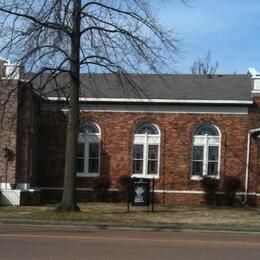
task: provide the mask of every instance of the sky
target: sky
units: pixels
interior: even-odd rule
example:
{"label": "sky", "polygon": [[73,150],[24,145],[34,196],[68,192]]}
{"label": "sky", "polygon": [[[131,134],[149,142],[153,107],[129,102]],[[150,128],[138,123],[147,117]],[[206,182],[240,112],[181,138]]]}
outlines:
{"label": "sky", "polygon": [[184,5],[180,0],[162,0],[158,2],[160,7],[156,10],[159,21],[167,28],[173,29],[180,42],[179,44],[180,52],[177,58],[175,70],[179,73],[190,73],[190,68],[193,62],[199,58],[204,58],[210,49],[212,61],[220,63],[216,73],[227,74],[233,73],[242,74],[247,73],[249,67],[253,67],[260,72],[260,0],[186,0],[188,5]]}

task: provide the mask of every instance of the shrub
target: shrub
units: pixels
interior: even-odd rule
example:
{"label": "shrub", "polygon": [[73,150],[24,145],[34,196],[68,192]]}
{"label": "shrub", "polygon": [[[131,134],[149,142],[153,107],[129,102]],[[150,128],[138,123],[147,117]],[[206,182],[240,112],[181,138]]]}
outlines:
{"label": "shrub", "polygon": [[102,177],[97,178],[94,184],[94,189],[96,196],[96,200],[100,202],[107,201],[108,201],[109,196],[108,195],[108,189],[110,188],[111,184],[111,183],[110,179],[106,176],[102,176]]}
{"label": "shrub", "polygon": [[128,197],[129,187],[130,183],[131,185],[132,179],[129,175],[123,175],[119,177],[118,182],[120,190],[120,200],[126,201]]}
{"label": "shrub", "polygon": [[216,179],[208,177],[204,177],[201,181],[201,184],[203,188],[204,192],[204,200],[206,205],[211,205],[216,203],[216,193],[218,189],[219,182]]}
{"label": "shrub", "polygon": [[241,187],[241,183],[239,179],[237,177],[233,176],[226,176],[224,180],[223,186],[224,194],[224,199],[225,205],[230,206],[234,206],[234,205],[236,201],[236,193],[239,189]]}

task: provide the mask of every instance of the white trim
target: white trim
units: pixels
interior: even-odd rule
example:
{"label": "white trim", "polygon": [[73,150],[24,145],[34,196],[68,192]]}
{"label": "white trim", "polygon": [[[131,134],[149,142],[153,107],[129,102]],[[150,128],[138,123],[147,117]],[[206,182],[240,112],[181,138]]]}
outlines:
{"label": "white trim", "polygon": [[11,184],[7,182],[1,182],[0,185],[0,190],[11,190],[12,188],[11,189]]}
{"label": "white trim", "polygon": [[[103,109],[93,109],[89,108],[91,109],[80,109],[80,112],[94,112],[101,113],[105,112],[114,113],[139,113],[164,114],[214,114],[233,115],[247,115],[248,113],[248,111],[243,112],[233,111],[228,112],[218,111],[201,111],[197,110],[193,111],[188,110],[184,111],[164,110],[166,111],[157,111],[150,109],[149,111],[147,110],[137,110],[129,109],[121,110],[117,110],[107,109],[109,110]],[[64,108],[60,110],[63,112],[67,112],[70,110]]]}
{"label": "white trim", "polygon": [[134,178],[150,179],[153,179],[158,180],[159,178],[159,173],[157,174],[148,174],[150,175],[146,174],[145,175],[143,174],[134,174],[132,173],[131,177]]}
{"label": "white trim", "polygon": [[[90,177],[98,177],[100,174],[101,154],[101,129],[99,125],[93,122],[90,122],[93,124],[98,128],[99,132],[97,133],[89,133],[91,134],[85,133],[79,133],[78,138],[78,144],[84,144],[84,172],[78,172],[76,173],[76,177],[85,177],[83,178]],[[92,173],[88,172],[89,166],[89,148],[90,144],[98,144],[99,151],[98,160],[98,172]]]}
{"label": "white trim", "polygon": [[[42,190],[63,190],[63,187],[36,187]],[[94,191],[94,189],[92,188],[76,188],[77,191]],[[115,188],[112,188],[108,189],[108,191],[119,191],[119,189]]]}
{"label": "white trim", "polygon": [[253,134],[260,131],[260,130],[259,126],[258,128],[254,128],[249,130],[248,132],[247,145],[247,149],[246,164],[245,181],[245,189],[244,193],[245,197],[243,203],[245,204],[247,203],[248,189],[249,173],[250,154],[250,150],[251,142],[250,143],[251,138],[251,134]]}
{"label": "white trim", "polygon": [[[161,145],[160,147],[161,138],[161,134],[160,129],[157,125],[150,122],[144,122],[136,126],[133,136],[132,158],[132,177],[141,178],[145,178],[150,179],[154,178],[155,179],[159,179],[160,159],[160,153]],[[142,145],[143,147],[143,166],[142,173],[133,173],[133,165],[134,157],[133,159],[134,151],[134,145]],[[157,168],[157,173],[155,174],[148,174],[148,166],[149,158],[148,160],[149,146],[152,145],[157,145],[158,147]],[[159,134],[136,134],[135,132],[139,127],[143,125],[144,124],[150,124],[154,126],[157,130]]]}
{"label": "white trim", "polygon": [[248,67],[248,72],[251,74],[252,78],[253,79],[258,78],[260,75],[260,73],[256,71],[256,69],[252,67],[250,67],[249,69]]}
{"label": "white trim", "polygon": [[[212,114],[243,115],[247,115],[249,106],[241,105],[237,104],[231,105],[225,104],[221,105],[217,104],[165,104],[161,104],[137,103],[103,103],[80,103],[80,111],[83,112],[98,112],[136,113],[140,113],[173,114]],[[65,103],[62,107],[57,103],[44,103],[43,108],[44,111],[55,111],[60,110],[64,112],[68,112],[69,110],[68,106]]]}
{"label": "white trim", "polygon": [[16,188],[17,189],[26,190],[30,189],[31,186],[30,183],[17,183]]}
{"label": "white trim", "polygon": [[247,199],[248,185],[249,168],[250,156],[250,146],[251,134],[255,132],[253,131],[252,130],[254,130],[255,129],[251,129],[251,130],[249,130],[248,134],[247,143],[247,148],[246,165],[245,182],[245,192],[244,190],[245,194],[245,197],[243,202],[244,204],[247,203]]}
{"label": "white trim", "polygon": [[[162,114],[168,113],[175,114],[219,114],[230,115],[230,114],[245,115],[249,113],[247,112],[217,112],[219,111],[213,112],[204,112],[194,111],[196,112],[188,111],[148,111],[142,110],[138,111],[132,110],[122,110],[118,111],[114,110],[104,110],[82,109],[79,111],[84,112],[103,112],[122,113],[150,113],[155,114],[153,113]],[[67,109],[62,109],[61,111],[66,112],[70,111]]]}
{"label": "white trim", "polygon": [[191,176],[191,178],[189,179],[199,181],[203,179],[205,177],[209,177],[213,179],[220,179],[220,175],[219,174],[215,176],[211,175],[205,175],[201,176],[197,175]]}
{"label": "white trim", "polygon": [[[137,103],[141,102],[142,103],[186,103],[205,104],[209,103],[216,104],[253,104],[253,101],[245,100],[206,100],[186,99],[150,99],[146,98],[142,99],[134,98],[85,98],[81,97],[80,96],[79,101],[85,102],[83,101],[96,102],[122,102]],[[52,101],[67,101],[68,99],[64,97],[46,97],[47,100]]]}
{"label": "white trim", "polygon": [[252,90],[251,93],[254,94],[260,94],[260,90]]}
{"label": "white trim", "polygon": [[[200,180],[204,177],[210,177],[214,179],[220,179],[220,174],[221,154],[221,140],[222,134],[219,128],[219,127],[214,124],[206,123],[207,124],[202,123],[204,124],[199,124],[194,130],[193,134],[192,151],[191,172],[191,180]],[[203,157],[202,164],[203,162],[202,176],[198,175],[193,175],[193,164],[194,160],[193,155],[194,147],[197,146],[202,146],[203,148]],[[217,175],[208,175],[208,168],[209,160],[208,155],[209,151],[209,147],[213,147],[211,146],[218,147],[218,158],[217,162],[218,164]],[[218,136],[204,135],[205,136],[199,135],[194,135],[198,128],[199,128],[204,125],[209,125],[215,127],[218,132]],[[208,141],[213,138],[213,142],[214,143]],[[216,139],[219,141],[215,141],[214,139]]]}
{"label": "white trim", "polygon": [[86,178],[91,177],[89,178],[93,177],[91,178],[98,177],[99,177],[99,173],[87,173],[77,172],[77,176],[76,177],[82,178]]}
{"label": "white trim", "polygon": [[202,194],[205,192],[201,191],[197,191],[185,190],[154,190],[155,193],[167,193],[172,194],[170,193],[175,194]]}
{"label": "white trim", "polygon": [[[38,187],[39,189],[44,190],[62,190],[65,188],[61,187]],[[92,188],[76,188],[76,190],[83,191],[94,191],[94,189]]]}
{"label": "white trim", "polygon": [[[99,137],[99,141],[88,140],[87,137],[84,142],[81,138],[78,139],[78,143],[84,144],[84,172],[78,172],[76,173],[76,177],[98,177],[100,174],[100,164],[101,158],[100,160],[101,154],[101,148],[100,135],[96,135]],[[89,167],[89,148],[90,144],[98,144],[99,149],[98,166],[98,172],[94,172],[94,173],[88,171]]]}
{"label": "white trim", "polygon": [[[155,193],[159,193],[174,194],[203,194],[204,192],[205,191],[187,190],[163,190],[158,189],[154,190]],[[37,187],[38,189],[47,190],[63,190],[63,187]],[[94,191],[94,189],[92,188],[76,188],[76,190],[81,191]],[[248,192],[247,195],[251,196],[255,196],[260,197],[260,193],[252,192]],[[239,196],[241,195],[245,195],[245,192],[238,192],[235,194]],[[109,191],[117,191],[120,189],[114,188],[110,188]],[[217,194],[222,194],[225,192],[217,192]]]}
{"label": "white trim", "polygon": [[259,132],[260,130],[260,128],[256,128],[249,130],[249,133],[252,134],[256,132]]}

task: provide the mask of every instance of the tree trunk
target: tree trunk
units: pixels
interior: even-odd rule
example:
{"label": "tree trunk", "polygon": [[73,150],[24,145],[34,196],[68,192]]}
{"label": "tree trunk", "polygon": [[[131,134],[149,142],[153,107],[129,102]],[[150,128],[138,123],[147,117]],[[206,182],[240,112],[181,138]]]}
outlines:
{"label": "tree trunk", "polygon": [[70,68],[70,92],[69,107],[67,128],[66,145],[65,169],[64,176],[64,187],[62,199],[61,203],[58,205],[57,210],[60,211],[75,211],[79,210],[76,200],[76,170],[77,148],[77,143],[79,127],[79,99],[80,77],[80,40],[81,34],[80,30],[81,18],[81,0],[73,0],[73,20],[71,40]]}

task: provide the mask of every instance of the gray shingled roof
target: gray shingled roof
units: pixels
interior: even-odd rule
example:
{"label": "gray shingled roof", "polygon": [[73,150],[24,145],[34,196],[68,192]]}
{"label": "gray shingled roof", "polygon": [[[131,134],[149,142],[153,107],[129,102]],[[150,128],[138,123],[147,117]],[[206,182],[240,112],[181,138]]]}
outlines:
{"label": "gray shingled roof", "polygon": [[[90,75],[86,74],[81,74],[81,97],[94,98],[137,98],[160,99],[212,100],[246,100],[251,101],[251,83],[249,75],[223,75],[203,76],[205,75],[164,74],[159,76],[154,74],[138,75],[131,74],[129,77],[134,83],[135,87],[123,80],[121,82],[115,75],[109,74],[94,74]],[[41,93],[49,97],[66,96],[67,90],[63,91],[55,91],[55,83],[50,81]],[[34,80],[34,86],[38,89],[41,84],[46,80],[47,74]],[[65,74],[57,78],[58,84],[68,86],[68,78]]]}

